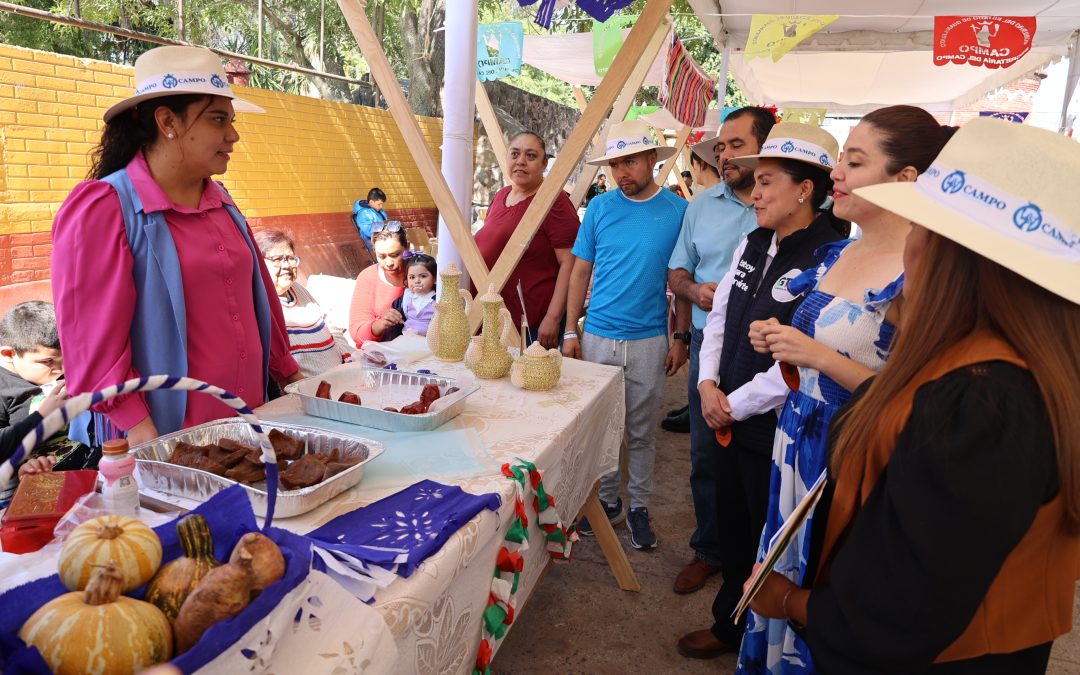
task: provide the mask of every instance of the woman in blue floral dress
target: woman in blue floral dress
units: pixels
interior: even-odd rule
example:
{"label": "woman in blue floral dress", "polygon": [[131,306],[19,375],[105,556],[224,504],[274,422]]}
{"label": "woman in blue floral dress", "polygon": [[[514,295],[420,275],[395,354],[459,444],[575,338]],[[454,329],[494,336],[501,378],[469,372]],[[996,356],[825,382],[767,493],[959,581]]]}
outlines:
{"label": "woman in blue floral dress", "polygon": [[[835,184],[834,215],[860,224],[863,236],[823,247],[819,267],[804,272],[789,285],[789,292],[805,296],[789,327],[771,320],[752,324],[750,337],[758,351],[771,351],[776,360],[799,368],[798,392],[783,390],[779,365],[745,386],[758,391],[743,393],[765,409],[783,404],[774,445],[769,509],[758,558],[762,559],[769,541],[820,476],[826,465],[826,436],[831,419],[857,386],[884,366],[892,341],[903,281],[902,254],[910,223],[851,194],[856,187],[891,181],[912,181],[928,167],[946,140],[946,134],[929,113],[911,106],[892,106],[867,115],[850,133],[840,160],[832,175]],[[751,613],[740,651],[737,674],[802,675],[815,672],[808,647],[783,620],[769,619]],[[798,584],[803,584],[813,522],[812,516],[774,568]]]}

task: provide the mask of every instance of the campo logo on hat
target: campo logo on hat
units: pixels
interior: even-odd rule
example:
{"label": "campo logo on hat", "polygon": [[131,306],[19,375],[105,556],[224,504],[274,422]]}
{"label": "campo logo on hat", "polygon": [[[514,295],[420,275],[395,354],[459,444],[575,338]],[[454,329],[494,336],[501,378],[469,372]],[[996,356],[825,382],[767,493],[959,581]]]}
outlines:
{"label": "campo logo on hat", "polygon": [[957,170],[951,173],[944,178],[941,184],[942,191],[948,194],[954,194],[962,190],[965,185],[966,181],[964,172]]}
{"label": "campo logo on hat", "polygon": [[1028,205],[1020,207],[1014,212],[1013,221],[1016,226],[1023,231],[1031,232],[1035,231],[1041,227],[1043,220],[1042,212],[1040,208],[1033,204],[1029,203]]}
{"label": "campo logo on hat", "polygon": [[[1080,303],[1080,191],[1060,188],[1080,182],[1080,151],[1075,140],[1039,128],[979,117],[962,126],[940,152],[933,164],[915,182],[894,182],[856,188],[854,194],[954,242],[1073,303]],[[1010,163],[1000,162],[1001,157],[1010,157]],[[1026,168],[1016,173],[1015,166]]]}
{"label": "campo logo on hat", "polygon": [[116,103],[105,112],[103,118],[107,123],[118,114],[130,110],[144,101],[158,97],[185,94],[220,96],[232,99],[234,112],[265,112],[261,107],[235,96],[232,91],[220,59],[216,54],[203,47],[169,45],[152,49],[139,56],[135,63],[135,81],[134,94]]}
{"label": "campo logo on hat", "polygon": [[647,124],[641,120],[629,120],[613,124],[607,133],[605,143],[605,155],[586,161],[588,165],[597,166],[606,164],[613,159],[650,150],[657,152],[657,161],[662,161],[676,154],[676,149],[670,146],[659,144],[652,138]]}
{"label": "campo logo on hat", "polygon": [[780,148],[782,152],[786,153],[790,153],[794,151],[795,147],[794,143],[789,140],[783,144]]}
{"label": "campo logo on hat", "polygon": [[827,153],[823,152],[819,157],[819,162],[824,166],[830,166],[831,161]]}

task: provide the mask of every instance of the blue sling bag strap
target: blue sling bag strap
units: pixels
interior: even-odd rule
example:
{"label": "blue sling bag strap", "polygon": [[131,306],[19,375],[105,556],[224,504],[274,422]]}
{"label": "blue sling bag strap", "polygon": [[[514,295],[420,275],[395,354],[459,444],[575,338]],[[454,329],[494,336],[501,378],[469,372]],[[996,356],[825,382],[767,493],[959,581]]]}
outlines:
{"label": "blue sling bag strap", "polygon": [[[175,376],[188,376],[186,312],[181,271],[176,247],[162,211],[147,214],[125,168],[101,179],[114,187],[118,194],[129,244],[134,259],[133,274],[137,299],[131,327],[131,351],[134,368],[142,375],[165,374]],[[255,261],[252,281],[256,315],[263,351],[263,386],[268,385],[268,374],[271,321],[267,293],[261,278],[259,259],[244,218],[233,205],[224,205],[243,236]],[[155,390],[145,394],[154,424],[161,435],[182,429],[186,408],[187,392]]]}

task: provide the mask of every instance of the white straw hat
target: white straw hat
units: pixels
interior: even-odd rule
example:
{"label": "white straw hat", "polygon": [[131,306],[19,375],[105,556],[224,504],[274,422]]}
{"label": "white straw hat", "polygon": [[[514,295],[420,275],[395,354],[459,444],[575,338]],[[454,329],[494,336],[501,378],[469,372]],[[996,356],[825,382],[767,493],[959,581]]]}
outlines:
{"label": "white straw hat", "polygon": [[144,100],[180,94],[199,94],[224,97],[232,99],[235,112],[266,112],[261,107],[235,96],[229,84],[219,57],[205,47],[187,46],[163,46],[149,50],[138,57],[135,63],[135,94],[108,108],[103,117],[107,123],[119,113],[132,108]]}
{"label": "white straw hat", "polygon": [[716,125],[714,129],[707,130],[703,138],[691,146],[691,151],[713,167],[717,169],[716,154],[713,149],[719,140],[721,128],[723,124],[718,115]]}
{"label": "white straw hat", "polygon": [[857,188],[854,194],[929,229],[993,261],[1069,301],[1080,304],[1080,191],[1074,187],[1080,180],[1080,148],[1074,140],[1035,127],[986,118],[976,118],[957,131],[928,170],[913,183],[893,183]]}
{"label": "white straw hat", "polygon": [[612,159],[656,149],[658,161],[662,161],[676,154],[676,148],[658,144],[655,140],[650,126],[640,120],[623,121],[613,124],[608,132],[605,145],[606,153],[602,156],[586,161],[588,165],[604,166]]}
{"label": "white straw hat", "polygon": [[732,158],[728,161],[734,164],[751,168],[756,168],[761,158],[789,159],[804,162],[831,171],[836,165],[836,160],[839,150],[839,144],[831,134],[817,126],[792,122],[782,122],[775,124],[758,154]]}

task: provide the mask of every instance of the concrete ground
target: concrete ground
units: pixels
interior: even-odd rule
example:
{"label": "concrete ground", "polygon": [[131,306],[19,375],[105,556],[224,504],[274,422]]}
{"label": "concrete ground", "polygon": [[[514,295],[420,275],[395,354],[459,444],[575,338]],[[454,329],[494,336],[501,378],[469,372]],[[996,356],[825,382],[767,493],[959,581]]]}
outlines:
{"label": "concrete ground", "polygon": [[[641,593],[620,592],[594,539],[584,537],[575,547],[572,563],[552,566],[504,641],[492,664],[492,673],[598,674],[637,673],[733,673],[736,659],[732,654],[709,662],[685,659],[674,648],[681,634],[711,625],[710,605],[721,580],[713,576],[702,590],[690,595],[676,595],[671,589],[675,575],[690,560],[689,537],[695,525],[689,490],[689,436],[658,430],[655,486],[650,512],[659,540],[658,548],[650,552],[635,551],[629,544],[629,534],[624,524],[616,529],[642,587]],[[1056,642],[1048,672],[1053,675],[1080,675],[1080,627]],[[663,411],[686,404],[686,368],[682,369],[665,387]],[[1078,590],[1076,615],[1080,616],[1080,594]]]}

